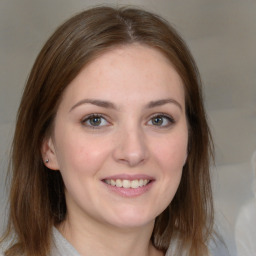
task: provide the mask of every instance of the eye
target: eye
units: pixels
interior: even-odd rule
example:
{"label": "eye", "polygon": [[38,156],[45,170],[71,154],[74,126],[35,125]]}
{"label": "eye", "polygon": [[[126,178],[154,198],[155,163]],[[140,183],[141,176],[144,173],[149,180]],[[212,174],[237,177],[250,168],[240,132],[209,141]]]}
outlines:
{"label": "eye", "polygon": [[149,121],[148,124],[153,126],[157,126],[163,128],[169,127],[170,126],[175,123],[174,119],[170,116],[165,114],[158,114],[154,115]]}
{"label": "eye", "polygon": [[109,124],[109,123],[102,115],[98,114],[92,114],[88,116],[87,116],[82,120],[82,124],[85,126],[93,128],[99,128],[104,126],[108,126]]}

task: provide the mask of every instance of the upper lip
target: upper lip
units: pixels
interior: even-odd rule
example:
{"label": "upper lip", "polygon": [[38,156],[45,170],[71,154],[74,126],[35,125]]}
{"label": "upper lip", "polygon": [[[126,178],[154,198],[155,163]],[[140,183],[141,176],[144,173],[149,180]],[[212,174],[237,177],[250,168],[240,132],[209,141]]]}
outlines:
{"label": "upper lip", "polygon": [[125,180],[141,180],[139,179],[148,180],[156,180],[151,176],[143,174],[133,174],[135,175],[127,174],[116,174],[118,175],[114,175],[103,178],[102,180],[118,180],[116,179]]}

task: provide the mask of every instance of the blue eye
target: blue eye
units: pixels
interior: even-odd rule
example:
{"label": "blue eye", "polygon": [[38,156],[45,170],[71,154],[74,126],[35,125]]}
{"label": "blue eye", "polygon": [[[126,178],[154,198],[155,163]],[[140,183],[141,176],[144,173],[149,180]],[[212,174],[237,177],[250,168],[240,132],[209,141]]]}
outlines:
{"label": "blue eye", "polygon": [[158,114],[154,116],[148,121],[149,125],[156,126],[158,126],[162,128],[164,127],[168,127],[175,123],[174,119],[171,117],[166,115],[160,114]]}
{"label": "blue eye", "polygon": [[103,117],[102,116],[97,114],[93,114],[93,115],[88,116],[84,119],[82,120],[82,124],[89,127],[96,128],[104,126],[107,126],[108,124],[107,120]]}

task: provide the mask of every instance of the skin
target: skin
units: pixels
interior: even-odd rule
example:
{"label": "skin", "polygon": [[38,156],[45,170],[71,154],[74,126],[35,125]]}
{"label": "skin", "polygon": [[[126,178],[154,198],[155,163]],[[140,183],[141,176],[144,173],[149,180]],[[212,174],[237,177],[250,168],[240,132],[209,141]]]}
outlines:
{"label": "skin", "polygon": [[[52,136],[44,141],[42,148],[43,159],[48,159],[47,167],[61,172],[66,190],[67,218],[58,229],[77,250],[82,255],[128,255],[164,255],[152,246],[150,241],[155,219],[169,204],[174,196],[180,181],[183,167],[186,161],[187,154],[188,132],[185,109],[184,87],[179,76],[169,61],[158,50],[137,44],[119,47],[105,53],[86,66],[70,84],[65,91],[57,112]],[[116,189],[104,182],[114,176],[133,180],[137,177],[147,177],[151,182],[140,190],[132,189]],[[134,193],[130,191],[140,191]]]}

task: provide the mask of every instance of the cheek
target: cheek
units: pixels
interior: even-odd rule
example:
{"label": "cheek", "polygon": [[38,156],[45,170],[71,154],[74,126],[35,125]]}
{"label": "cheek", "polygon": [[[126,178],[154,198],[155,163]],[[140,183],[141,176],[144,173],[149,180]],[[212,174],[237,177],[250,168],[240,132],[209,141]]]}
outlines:
{"label": "cheek", "polygon": [[187,134],[185,133],[180,135],[174,136],[161,142],[158,147],[155,148],[154,153],[156,157],[158,162],[166,172],[175,171],[181,171],[186,161],[187,155]]}
{"label": "cheek", "polygon": [[102,141],[98,141],[97,139],[90,139],[85,136],[81,136],[78,134],[66,136],[67,139],[62,139],[58,145],[58,160],[61,171],[68,172],[72,172],[72,174],[87,174],[92,173],[99,169],[101,165],[107,157],[109,151],[107,147],[102,147]]}
{"label": "cheek", "polygon": [[158,201],[159,214],[170,204],[174,197],[180,183],[183,167],[185,163],[187,155],[187,137],[186,133],[184,134],[177,134],[174,136],[170,136],[167,140],[167,138],[159,143],[159,147],[155,147],[154,151],[154,155],[156,160],[158,173],[158,178],[160,186],[159,188],[160,194],[159,192],[160,197],[155,201]]}

